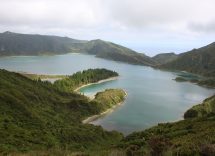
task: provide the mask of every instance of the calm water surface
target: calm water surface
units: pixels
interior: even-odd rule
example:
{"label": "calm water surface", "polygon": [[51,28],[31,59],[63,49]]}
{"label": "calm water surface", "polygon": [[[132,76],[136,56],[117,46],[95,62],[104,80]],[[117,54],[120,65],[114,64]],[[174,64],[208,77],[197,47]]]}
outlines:
{"label": "calm water surface", "polygon": [[86,95],[92,95],[107,88],[123,88],[128,94],[126,101],[121,106],[117,108],[111,113],[93,122],[93,124],[100,125],[109,130],[117,130],[127,134],[136,131],[145,129],[162,122],[170,122],[182,119],[184,112],[193,105],[199,103],[206,98],[214,94],[215,90],[201,87],[188,82],[179,83],[173,80],[177,75],[178,73],[156,70],[152,68],[143,66],[132,65],[96,58],[90,55],[74,54],[69,54],[65,55],[45,56],[28,56],[6,57],[0,58],[0,67],[12,71],[18,71],[41,74],[59,74],[68,75],[78,71],[90,68],[105,68],[116,71],[121,75],[117,80],[106,82],[101,84],[88,86],[79,90]]}

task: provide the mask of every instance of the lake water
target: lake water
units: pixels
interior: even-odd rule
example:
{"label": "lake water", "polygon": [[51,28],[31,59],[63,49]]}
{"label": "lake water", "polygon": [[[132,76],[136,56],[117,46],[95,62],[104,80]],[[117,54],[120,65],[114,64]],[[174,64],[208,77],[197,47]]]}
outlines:
{"label": "lake water", "polygon": [[118,107],[111,113],[93,122],[93,124],[100,125],[108,130],[117,130],[127,134],[136,131],[145,129],[162,122],[169,122],[178,120],[183,118],[183,113],[193,105],[199,103],[206,98],[214,94],[215,90],[213,89],[204,88],[188,82],[177,82],[173,80],[179,73],[170,72],[158,70],[148,67],[135,65],[131,65],[97,58],[91,55],[73,54],[69,54],[65,55],[45,56],[28,56],[6,57],[0,58],[0,68],[6,69],[12,71],[18,71],[41,74],[56,74],[69,75],[81,70],[92,68],[105,68],[116,71],[120,74],[120,77],[116,80],[111,81],[95,85],[88,86],[79,90],[87,95],[92,95],[107,88],[123,88],[128,94],[128,95],[124,103]]}

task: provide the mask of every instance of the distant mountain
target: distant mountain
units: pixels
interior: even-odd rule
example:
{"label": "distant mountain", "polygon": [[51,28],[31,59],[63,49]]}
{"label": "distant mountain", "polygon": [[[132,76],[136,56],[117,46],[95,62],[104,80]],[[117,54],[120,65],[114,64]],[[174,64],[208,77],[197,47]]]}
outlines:
{"label": "distant mountain", "polygon": [[211,77],[215,77],[215,42],[213,43],[208,45],[204,47],[198,49],[194,49],[188,52],[183,53],[178,56],[178,58],[172,61],[165,64],[158,66],[161,68],[168,69],[185,71],[202,75]]}
{"label": "distant mountain", "polygon": [[75,46],[72,45],[80,43],[85,43],[86,41],[77,40],[66,37],[51,36],[39,35],[22,34],[14,33],[7,31],[8,32],[0,33],[0,56],[22,55],[31,55],[52,54],[61,54],[71,52],[71,50],[75,49]]}
{"label": "distant mountain", "polygon": [[87,42],[81,50],[80,52],[84,52],[89,54],[93,54],[97,56],[98,57],[112,60],[130,63],[133,64],[147,65],[151,66],[155,64],[155,62],[149,57],[141,53],[138,53],[132,50],[122,46],[118,45],[114,43],[101,40],[94,40]]}
{"label": "distant mountain", "polygon": [[178,57],[179,56],[174,53],[160,53],[162,54],[158,54],[151,58],[159,64],[164,64],[174,60],[178,58]]}
{"label": "distant mountain", "polygon": [[56,54],[63,54],[71,52],[93,54],[101,58],[125,62],[133,64],[148,65],[154,65],[154,61],[149,57],[145,55],[119,45],[113,43],[100,40],[96,40],[88,41],[72,39],[67,37],[49,36],[44,35],[22,34],[15,33],[9,32],[0,33],[0,56],[24,55],[33,55]]}

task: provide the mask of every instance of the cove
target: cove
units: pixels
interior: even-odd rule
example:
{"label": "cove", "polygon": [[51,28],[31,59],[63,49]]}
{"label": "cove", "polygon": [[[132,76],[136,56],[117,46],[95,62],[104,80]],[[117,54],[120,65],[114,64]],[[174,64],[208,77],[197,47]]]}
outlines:
{"label": "cove", "polygon": [[2,68],[11,71],[16,71],[40,74],[70,75],[78,71],[90,68],[106,68],[112,70],[114,70],[120,74],[119,78],[116,80],[106,82],[98,84],[91,85],[80,89],[80,91],[86,95],[92,95],[107,88],[123,88],[128,94],[125,102],[114,110],[113,112],[97,120],[92,122],[92,124],[99,125],[108,130],[117,130],[125,134],[145,129],[162,122],[170,122],[182,119],[185,111],[193,105],[200,103],[201,101],[215,93],[215,89],[204,88],[188,82],[182,82],[180,83],[173,80],[180,73],[157,70],[150,67],[133,65],[97,58],[91,55],[75,54],[68,54],[64,55],[44,56],[24,56],[4,57],[0,58],[0,68]]}

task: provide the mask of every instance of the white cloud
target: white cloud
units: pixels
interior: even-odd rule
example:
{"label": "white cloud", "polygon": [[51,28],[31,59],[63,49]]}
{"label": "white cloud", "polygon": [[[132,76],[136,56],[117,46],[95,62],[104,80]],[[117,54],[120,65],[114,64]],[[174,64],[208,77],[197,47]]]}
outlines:
{"label": "white cloud", "polygon": [[[100,38],[115,41],[119,43],[138,43],[137,47],[141,47],[141,44],[147,43],[151,46],[154,42],[158,52],[160,49],[161,43],[167,45],[173,43],[177,45],[182,45],[190,42],[193,47],[195,42],[197,46],[201,44],[200,40],[204,39],[204,43],[212,41],[214,38],[215,31],[214,27],[215,15],[215,0],[0,0],[0,31],[4,31],[8,30],[12,31],[16,31],[24,33],[33,33],[52,34],[64,36],[69,36],[74,38],[89,39]],[[178,50],[173,48],[171,51]],[[144,49],[140,49],[140,51],[144,51]]]}

